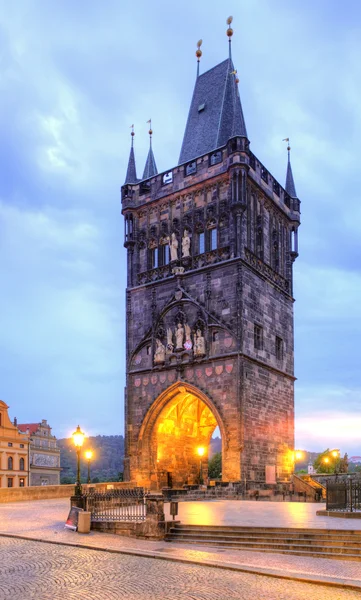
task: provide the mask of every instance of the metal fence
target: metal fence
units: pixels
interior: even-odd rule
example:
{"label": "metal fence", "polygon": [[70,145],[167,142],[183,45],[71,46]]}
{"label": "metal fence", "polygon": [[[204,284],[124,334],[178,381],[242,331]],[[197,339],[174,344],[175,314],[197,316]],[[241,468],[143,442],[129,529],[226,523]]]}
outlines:
{"label": "metal fence", "polygon": [[146,518],[146,498],[144,488],[133,488],[131,489],[124,489],[112,490],[102,493],[89,491],[85,496],[85,510],[91,511],[91,521],[122,521],[129,522],[144,521]]}
{"label": "metal fence", "polygon": [[351,480],[339,482],[327,482],[326,491],[326,510],[332,510],[348,512],[356,512],[361,511],[361,481],[353,481]]}

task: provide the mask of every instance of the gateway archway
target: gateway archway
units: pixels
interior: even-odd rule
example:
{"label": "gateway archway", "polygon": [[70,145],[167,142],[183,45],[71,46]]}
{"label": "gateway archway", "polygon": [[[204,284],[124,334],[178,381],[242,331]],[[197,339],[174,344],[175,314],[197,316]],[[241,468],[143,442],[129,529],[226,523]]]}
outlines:
{"label": "gateway archway", "polygon": [[[198,484],[201,479],[206,480],[208,469],[208,454],[210,442],[214,431],[218,426],[223,439],[223,425],[217,410],[208,398],[195,387],[181,384],[170,387],[153,403],[143,424],[141,435],[140,469],[147,480],[146,470],[152,487],[179,487],[185,484]],[[200,449],[204,451],[200,456]]]}

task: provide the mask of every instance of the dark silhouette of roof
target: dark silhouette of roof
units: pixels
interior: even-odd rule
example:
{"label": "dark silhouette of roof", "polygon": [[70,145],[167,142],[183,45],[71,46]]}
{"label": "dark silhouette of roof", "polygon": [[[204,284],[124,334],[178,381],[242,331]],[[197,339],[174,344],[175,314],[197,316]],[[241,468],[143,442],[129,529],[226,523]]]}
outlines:
{"label": "dark silhouette of roof", "polygon": [[126,176],[124,184],[128,184],[137,183],[136,166],[135,162],[135,158],[133,144],[133,136],[132,138],[131,147]]}
{"label": "dark silhouette of roof", "polygon": [[297,195],[294,182],[291,164],[290,161],[290,153],[288,150],[288,163],[287,167],[286,180],[285,189],[289,196],[293,198],[297,198]]}
{"label": "dark silhouette of roof", "polygon": [[208,71],[197,77],[179,159],[179,164],[184,163],[218,148],[226,144],[231,137],[238,136],[247,137],[247,133],[232,59],[229,58]]}
{"label": "dark silhouette of roof", "polygon": [[143,180],[148,179],[153,176],[158,174],[158,173],[154,156],[152,148],[152,143],[150,139],[150,146],[145,166],[143,174]]}

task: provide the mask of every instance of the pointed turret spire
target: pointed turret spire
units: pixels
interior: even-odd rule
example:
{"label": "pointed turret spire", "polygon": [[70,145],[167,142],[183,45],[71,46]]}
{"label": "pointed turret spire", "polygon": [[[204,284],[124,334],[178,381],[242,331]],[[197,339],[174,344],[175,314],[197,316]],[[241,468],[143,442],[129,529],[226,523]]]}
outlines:
{"label": "pointed turret spire", "polygon": [[136,166],[135,162],[134,147],[133,148],[134,140],[134,125],[131,125],[132,130],[131,133],[131,147],[127,171],[126,175],[125,184],[132,184],[137,183]]}
{"label": "pointed turret spire", "polygon": [[148,154],[143,174],[143,180],[148,179],[158,174],[158,173],[153,152],[152,147],[152,134],[153,132],[151,126],[151,118],[150,120],[146,122],[150,124],[149,132],[150,140],[150,145]]}
{"label": "pointed turret spire", "polygon": [[288,143],[287,149],[288,153],[288,162],[287,167],[286,180],[285,189],[291,198],[297,198],[297,195],[294,182],[291,164],[290,161],[290,152],[291,148],[289,144],[289,138],[286,138],[282,141],[287,141]]}

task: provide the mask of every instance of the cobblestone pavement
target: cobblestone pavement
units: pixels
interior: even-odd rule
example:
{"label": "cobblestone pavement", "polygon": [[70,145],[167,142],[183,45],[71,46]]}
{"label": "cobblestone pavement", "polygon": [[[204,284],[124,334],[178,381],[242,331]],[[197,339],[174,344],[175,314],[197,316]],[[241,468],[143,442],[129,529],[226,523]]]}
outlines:
{"label": "cobblestone pavement", "polygon": [[[220,548],[211,548],[203,546],[146,541],[92,531],[86,536],[63,528],[69,509],[69,500],[65,499],[27,502],[0,504],[0,534],[20,535],[30,539],[43,540],[65,544],[71,544],[120,552],[127,552],[149,556],[167,558],[226,566],[258,572],[322,581],[338,583],[342,582],[360,587],[361,594],[361,562],[306,557],[269,553],[243,551]],[[258,524],[273,526],[272,519],[262,519],[264,503],[252,502],[238,502],[244,518],[256,520],[256,515],[258,510]],[[209,503],[197,503],[197,510],[209,514]],[[340,520],[329,518],[331,529],[334,521]],[[178,569],[178,564],[172,563],[172,569]],[[186,509],[191,512],[196,510],[190,506]],[[219,508],[225,512],[225,507],[223,503]],[[299,515],[299,509],[296,505],[295,510]],[[179,506],[183,511],[185,503]]]}
{"label": "cobblestone pavement", "polygon": [[154,559],[116,554],[99,551],[3,537],[0,541],[0,599],[23,600],[116,600],[123,598],[130,600],[310,600],[360,600],[360,593],[356,591],[339,589],[242,573],[221,570],[216,568],[173,563]]}

